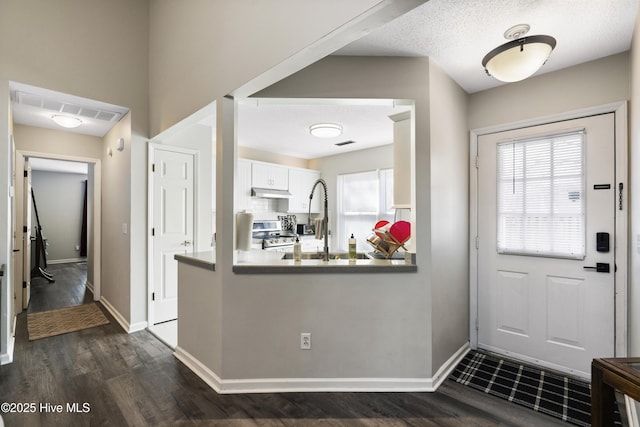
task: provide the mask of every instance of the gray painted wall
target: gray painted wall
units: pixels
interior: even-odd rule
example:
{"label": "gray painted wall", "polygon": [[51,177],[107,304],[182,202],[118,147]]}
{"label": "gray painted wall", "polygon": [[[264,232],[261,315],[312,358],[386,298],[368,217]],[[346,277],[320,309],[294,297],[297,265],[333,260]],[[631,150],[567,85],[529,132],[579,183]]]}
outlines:
{"label": "gray painted wall", "polygon": [[[4,65],[0,68],[0,115],[4,118],[0,123],[0,162],[4,171],[9,167],[8,143],[9,93],[8,89],[10,80],[123,106],[130,108],[134,118],[128,122],[134,130],[126,140],[127,148],[134,142],[144,147],[149,127],[149,2],[121,0],[106,2],[72,0],[59,4],[27,0],[8,0],[3,2],[3,12],[0,16],[0,50]],[[103,292],[126,319],[130,319],[132,310],[137,319],[146,317],[146,260],[145,222],[141,223],[131,231],[142,234],[142,239],[130,239],[126,235],[126,250],[116,250],[106,246],[102,252],[103,267],[100,281]],[[102,206],[115,207],[104,216],[115,220],[102,223],[102,236],[120,236],[121,223],[129,223],[132,216],[131,183],[132,169],[129,162],[117,164],[126,167],[112,174],[123,178],[117,181],[103,180]],[[0,262],[6,263],[11,249],[6,246],[7,238],[8,186],[5,178],[0,178],[0,221]],[[66,45],[72,43],[76,48],[62,55],[51,45]],[[142,198],[143,207],[136,206],[136,213],[145,218],[145,206]],[[32,36],[18,38],[10,36],[26,30]],[[85,33],[90,32],[93,37],[77,37],[78,31]],[[104,40],[99,49],[95,49],[95,40]],[[146,181],[136,183],[146,192]],[[142,259],[135,257],[130,265],[131,256],[142,253]],[[106,161],[106,146],[100,157]],[[141,289],[142,298],[136,298]],[[6,349],[4,340],[1,351]],[[2,317],[3,328],[6,323]],[[124,294],[122,298],[114,296]]]}
{"label": "gray painted wall", "polygon": [[431,153],[431,187],[418,185],[418,191],[429,192],[432,202],[431,208],[432,252],[432,274],[433,286],[431,307],[433,343],[433,366],[441,366],[469,337],[469,236],[469,175],[468,171],[469,155],[467,120],[468,95],[432,61],[429,70]]}
{"label": "gray painted wall", "polygon": [[[432,340],[432,298],[436,293],[432,287],[450,287],[449,297],[459,299],[461,305],[468,304],[467,282],[456,276],[454,287],[449,280],[433,282],[431,232],[438,224],[431,221],[431,146],[429,84],[429,59],[419,58],[329,57],[261,92],[258,96],[275,97],[396,98],[416,100],[416,143],[413,167],[417,191],[415,197],[416,244],[418,257],[418,274],[409,274],[329,276],[323,275],[300,277],[294,275],[259,277],[234,275],[227,283],[223,278],[223,309],[222,360],[223,378],[334,377],[374,377],[429,378],[440,366],[432,362],[434,348],[441,343]],[[467,169],[467,158],[458,154],[469,146],[465,127],[442,145],[453,144],[459,148],[448,162],[461,170]],[[454,341],[459,349],[468,340],[468,327],[463,321],[447,331],[447,352]],[[296,350],[299,332],[310,331],[319,347],[309,355]],[[465,123],[466,108],[457,101],[447,110],[456,117],[455,123]],[[458,248],[454,252],[466,251],[468,238],[463,232],[448,243]],[[452,270],[467,270],[467,258],[450,259],[446,267]],[[461,211],[466,215],[468,190],[455,194]],[[468,178],[463,172],[455,186],[465,189],[468,185]],[[246,342],[255,344],[255,351],[247,351]],[[448,311],[449,318],[457,316],[456,312]],[[449,86],[441,92],[448,97]],[[445,150],[440,153],[444,157],[450,156]],[[454,90],[454,96],[459,97],[461,92]],[[438,321],[446,323],[447,315]]]}
{"label": "gray painted wall", "polygon": [[[80,251],[75,249],[80,243],[81,230],[84,199],[84,181],[87,180],[87,175],[40,171],[32,171],[32,187],[34,192],[43,233],[48,241],[47,254],[47,261],[51,262],[69,260],[74,260],[80,258]],[[36,227],[35,212],[32,218],[32,226]]]}

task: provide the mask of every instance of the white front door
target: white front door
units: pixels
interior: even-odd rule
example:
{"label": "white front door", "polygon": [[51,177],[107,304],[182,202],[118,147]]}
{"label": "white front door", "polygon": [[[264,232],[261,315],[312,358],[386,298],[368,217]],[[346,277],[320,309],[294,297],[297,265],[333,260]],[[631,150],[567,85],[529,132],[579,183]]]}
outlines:
{"label": "white front door", "polygon": [[618,185],[615,181],[614,117],[612,113],[481,136],[478,140],[478,347],[586,378],[590,378],[590,362],[597,357],[613,357],[615,352],[615,258],[617,250],[615,239],[615,214],[618,207]]}
{"label": "white front door", "polygon": [[153,230],[152,235],[153,249],[151,273],[153,286],[152,300],[153,306],[153,323],[157,324],[177,318],[177,263],[174,258],[175,254],[193,250],[194,240],[194,174],[195,154],[176,148],[152,144],[150,157],[153,163],[151,184],[152,188]]}

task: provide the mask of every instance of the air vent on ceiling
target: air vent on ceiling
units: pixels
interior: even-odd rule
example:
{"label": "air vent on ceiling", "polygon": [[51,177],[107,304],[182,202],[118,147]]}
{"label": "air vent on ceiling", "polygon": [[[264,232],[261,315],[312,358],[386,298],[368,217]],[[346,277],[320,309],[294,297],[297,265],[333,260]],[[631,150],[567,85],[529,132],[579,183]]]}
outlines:
{"label": "air vent on ceiling", "polygon": [[87,118],[110,122],[115,122],[119,120],[121,116],[120,112],[107,111],[72,103],[64,102],[45,98],[41,96],[20,91],[16,91],[12,97],[13,102],[20,104],[52,111],[76,115]]}
{"label": "air vent on ceiling", "polygon": [[73,114],[77,114],[79,113],[81,109],[79,106],[68,104],[63,104],[61,108],[61,111],[67,113]]}
{"label": "air vent on ceiling", "polygon": [[340,142],[338,143],[333,144],[337,146],[342,146],[355,143],[355,141],[351,140],[349,140],[347,141]]}

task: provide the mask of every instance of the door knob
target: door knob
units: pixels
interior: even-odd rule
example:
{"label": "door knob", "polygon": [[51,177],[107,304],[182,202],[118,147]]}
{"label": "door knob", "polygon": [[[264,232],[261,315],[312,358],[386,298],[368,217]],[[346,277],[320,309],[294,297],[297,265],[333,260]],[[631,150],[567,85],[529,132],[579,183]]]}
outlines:
{"label": "door knob", "polygon": [[187,240],[185,240],[182,244],[182,245],[187,246],[191,245],[192,243],[191,241]]}
{"label": "door knob", "polygon": [[585,266],[582,268],[590,270],[595,270],[598,272],[609,273],[610,271],[610,264],[608,263],[596,263],[596,266]]}

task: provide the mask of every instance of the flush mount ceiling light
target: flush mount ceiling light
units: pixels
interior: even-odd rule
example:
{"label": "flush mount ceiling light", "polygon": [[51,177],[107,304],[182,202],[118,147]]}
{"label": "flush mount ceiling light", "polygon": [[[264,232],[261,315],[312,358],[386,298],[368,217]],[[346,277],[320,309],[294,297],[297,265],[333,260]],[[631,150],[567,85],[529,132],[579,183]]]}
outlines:
{"label": "flush mount ceiling light", "polygon": [[522,24],[509,28],[504,34],[505,38],[512,40],[494,49],[483,58],[482,64],[487,74],[503,82],[514,82],[526,79],[535,73],[547,60],[556,45],[556,39],[548,35],[524,36],[531,28],[526,24]]}
{"label": "flush mount ceiling light", "polygon": [[336,137],[342,134],[342,126],[337,124],[329,123],[318,123],[310,126],[309,129],[311,135],[321,138],[329,138]]}
{"label": "flush mount ceiling light", "polygon": [[54,122],[60,126],[67,128],[75,128],[81,125],[83,121],[78,118],[72,116],[64,115],[53,115],[51,118]]}

